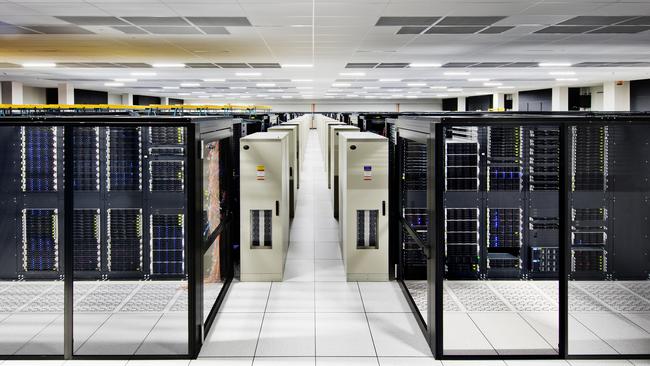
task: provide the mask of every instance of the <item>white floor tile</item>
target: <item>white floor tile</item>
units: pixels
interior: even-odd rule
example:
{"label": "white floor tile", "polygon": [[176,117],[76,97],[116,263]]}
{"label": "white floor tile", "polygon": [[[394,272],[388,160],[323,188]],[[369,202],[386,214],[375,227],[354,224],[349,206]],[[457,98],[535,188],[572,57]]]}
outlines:
{"label": "white floor tile", "polygon": [[325,259],[342,260],[340,245],[338,241],[331,242],[317,242],[315,245],[315,259]]}
{"label": "white floor tile", "polygon": [[271,284],[270,282],[233,282],[230,287],[227,296],[221,306],[219,312],[253,312],[262,313],[265,309],[270,290]]}
{"label": "white floor tile", "polygon": [[371,330],[378,356],[432,356],[428,345],[425,340],[417,323],[412,314],[402,313],[368,313],[368,317]]}
{"label": "white floor tile", "polygon": [[180,360],[132,360],[128,361],[127,366],[187,366],[190,364],[190,360],[184,360],[178,359]]}
{"label": "white floor tile", "polygon": [[316,231],[315,236],[315,240],[318,242],[335,242],[339,241],[340,237],[339,230],[336,228],[317,228]]}
{"label": "white floor tile", "polygon": [[253,366],[315,366],[315,357],[256,357],[253,362]]}
{"label": "white floor tile", "polygon": [[569,344],[568,346],[570,354],[585,354],[589,355],[598,354],[616,354],[617,352],[590,330],[572,316],[570,314],[569,319]]}
{"label": "white floor tile", "polygon": [[88,360],[68,360],[62,365],[67,366],[89,366],[87,365],[94,366],[123,366],[127,364],[129,360],[94,360],[90,363]]}
{"label": "white floor tile", "polygon": [[114,313],[77,351],[77,355],[114,355],[133,354],[151,331],[161,316],[161,314],[152,314],[142,313],[138,314],[128,313]]}
{"label": "white floor tile", "polygon": [[382,366],[440,366],[443,364],[441,362],[436,360],[432,357],[378,357],[379,365]]}
{"label": "white floor tile", "polygon": [[443,332],[444,352],[449,355],[496,355],[496,353],[485,337],[476,326],[476,325],[470,318],[467,313],[461,312],[445,312],[443,318]]}
{"label": "white floor tile", "polygon": [[569,360],[569,364],[573,366],[631,366],[634,364],[629,361],[625,360]]}
{"label": "white floor tile", "polygon": [[210,357],[226,357],[231,356],[246,357],[250,357],[254,356],[256,346],[264,314],[260,313],[219,313],[217,316],[205,341],[200,354],[199,358]]}
{"label": "white floor tile", "polygon": [[376,357],[316,357],[316,366],[379,366],[378,361]]}
{"label": "white floor tile", "polygon": [[313,243],[297,242],[292,242],[289,247],[287,257],[287,261],[294,260],[313,260],[315,256],[315,247]]}
{"label": "white floor tile", "polygon": [[[37,335],[62,314],[46,314],[42,313],[30,314],[27,313],[23,314],[13,314],[0,323],[0,355],[12,355],[27,343],[31,339]],[[62,354],[62,348],[56,346],[58,339],[47,339],[49,345],[46,346],[50,353],[58,354]],[[60,332],[59,337],[64,335]]]}
{"label": "white floor tile", "polygon": [[40,360],[36,362],[32,360],[33,361],[25,360],[7,360],[0,364],[3,366],[7,365],[10,366],[60,366],[65,364],[65,360]]}
{"label": "white floor tile", "polygon": [[550,345],[521,317],[517,313],[505,312],[476,312],[468,314],[477,326],[500,355],[557,354],[554,348]]}
{"label": "white floor tile", "polygon": [[285,282],[291,281],[312,282],[314,281],[314,259],[287,259],[285,266],[284,276],[283,278]]}
{"label": "white floor tile", "polygon": [[315,356],[315,342],[314,313],[267,313],[264,320],[256,353],[256,357],[283,356]]}
{"label": "white floor tile", "polygon": [[506,360],[505,363],[509,366],[570,366],[569,361],[561,360]]}
{"label": "white floor tile", "polygon": [[636,366],[650,366],[650,360],[630,360],[630,362]]}
{"label": "white floor tile", "polygon": [[[307,228],[301,228],[303,229],[292,230],[290,233],[290,241],[307,241],[314,240],[314,236],[315,234],[313,229]],[[302,215],[306,215],[300,211],[299,210],[296,214],[296,215],[300,214]],[[311,214],[311,210],[308,210],[307,214]]]}
{"label": "white floor tile", "polygon": [[623,317],[622,315],[610,313],[581,313],[575,312],[571,314],[574,317],[594,333],[621,354],[646,354],[650,348],[650,334]]}
{"label": "white floor tile", "polygon": [[316,292],[316,312],[363,312],[364,310],[357,282],[318,282],[315,284]]}
{"label": "white floor tile", "polygon": [[623,313],[624,318],[625,317],[635,324],[642,328],[647,332],[650,333],[650,313],[646,312],[642,313]]}
{"label": "white floor tile", "polygon": [[315,281],[345,281],[347,280],[342,260],[315,260]]}
{"label": "white floor tile", "polygon": [[545,312],[539,311],[537,312],[521,312],[520,315],[532,328],[544,338],[546,342],[557,350],[559,342],[559,317],[557,312]]}
{"label": "white floor tile", "polygon": [[315,286],[313,282],[274,282],[272,285],[267,308],[267,312],[308,312],[313,313],[315,308]]}
{"label": "white floor tile", "polygon": [[478,361],[453,360],[445,360],[441,362],[443,366],[506,366],[505,362],[500,360]]}
{"label": "white floor tile", "polygon": [[251,366],[253,362],[253,357],[230,357],[232,358],[224,357],[218,358],[212,358],[198,359],[190,361],[190,366]]}
{"label": "white floor tile", "polygon": [[371,335],[369,329],[368,322],[364,313],[316,313],[316,356],[376,356]]}
{"label": "white floor tile", "polygon": [[411,313],[411,310],[397,282],[393,281],[389,282],[360,282],[359,285],[366,312],[406,312]]}
{"label": "white floor tile", "polygon": [[154,355],[158,354],[165,355],[179,355],[188,353],[188,314],[184,312],[178,313],[167,313],[162,316],[148,335],[136,353],[143,355]]}

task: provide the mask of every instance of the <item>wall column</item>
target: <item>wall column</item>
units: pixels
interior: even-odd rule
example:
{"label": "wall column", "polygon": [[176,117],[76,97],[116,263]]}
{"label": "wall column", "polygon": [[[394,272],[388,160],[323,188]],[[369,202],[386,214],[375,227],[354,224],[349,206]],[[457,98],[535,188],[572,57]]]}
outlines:
{"label": "wall column", "polygon": [[4,81],[0,83],[2,91],[1,97],[2,104],[23,104],[23,85],[21,82],[9,81]]}
{"label": "wall column", "polygon": [[161,101],[161,105],[169,105],[169,97],[160,97]]}
{"label": "wall column", "polygon": [[505,110],[505,93],[494,93],[493,96],[493,102],[492,109],[496,111],[500,111]]}
{"label": "wall column", "polygon": [[458,97],[457,100],[457,111],[460,112],[465,112],[466,110],[466,97]]}
{"label": "wall column", "polygon": [[568,111],[569,106],[568,99],[568,87],[552,87],[552,111]]}
{"label": "wall column", "polygon": [[121,104],[124,105],[129,105],[129,106],[133,105],[133,94],[131,93],[124,93],[122,94],[121,95]]}
{"label": "wall column", "polygon": [[630,85],[629,81],[608,81],[603,84],[603,111],[630,111]]}
{"label": "wall column", "polygon": [[58,104],[75,104],[74,97],[74,88],[72,84],[68,83],[60,83],[62,84],[58,84]]}

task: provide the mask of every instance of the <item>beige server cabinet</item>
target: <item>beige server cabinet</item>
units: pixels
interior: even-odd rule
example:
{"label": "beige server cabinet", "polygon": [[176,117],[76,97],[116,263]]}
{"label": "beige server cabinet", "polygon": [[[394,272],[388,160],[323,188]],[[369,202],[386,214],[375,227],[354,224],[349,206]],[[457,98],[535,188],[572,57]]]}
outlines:
{"label": "beige server cabinet", "polygon": [[296,143],[297,147],[296,153],[297,159],[294,174],[296,182],[296,188],[299,189],[300,187],[300,172],[304,157],[304,142],[307,137],[303,131],[303,123],[297,120],[299,119],[295,119],[290,121],[280,124],[280,126],[295,126],[297,129],[297,139]]}
{"label": "beige server cabinet", "polygon": [[346,125],[330,125],[331,134],[329,150],[328,189],[330,187],[330,193],[332,198],[333,204],[334,218],[338,219],[339,215],[339,139],[339,134],[342,132],[359,132],[359,128],[357,127]]}
{"label": "beige server cabinet", "polygon": [[289,164],[289,194],[290,218],[294,218],[297,194],[296,191],[299,179],[297,154],[298,150],[298,146],[299,126],[286,124],[270,127],[266,130],[269,132],[288,132],[289,134],[288,138],[289,152],[288,158]]}
{"label": "beige server cabinet", "polygon": [[344,265],[348,281],[388,281],[388,276],[388,151],[388,140],[381,136],[366,132],[339,132],[340,219]]}
{"label": "beige server cabinet", "polygon": [[282,281],[289,239],[289,132],[263,132],[250,135],[240,139],[240,188],[241,266],[240,275],[241,281]]}
{"label": "beige server cabinet", "polygon": [[325,172],[327,172],[329,168],[329,151],[330,131],[330,127],[334,125],[345,125],[345,124],[332,119],[327,118],[331,121],[329,121],[324,123],[322,130],[321,143],[321,147],[323,155],[324,167]]}

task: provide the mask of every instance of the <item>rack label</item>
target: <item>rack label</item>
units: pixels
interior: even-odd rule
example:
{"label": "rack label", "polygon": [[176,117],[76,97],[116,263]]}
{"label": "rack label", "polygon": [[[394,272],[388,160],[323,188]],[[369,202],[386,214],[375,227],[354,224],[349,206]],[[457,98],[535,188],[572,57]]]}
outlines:
{"label": "rack label", "polygon": [[265,180],[265,166],[263,165],[259,165],[257,166],[256,167],[256,179],[259,180]]}
{"label": "rack label", "polygon": [[365,167],[364,165],[363,179],[366,180],[372,180],[372,166],[366,165]]}

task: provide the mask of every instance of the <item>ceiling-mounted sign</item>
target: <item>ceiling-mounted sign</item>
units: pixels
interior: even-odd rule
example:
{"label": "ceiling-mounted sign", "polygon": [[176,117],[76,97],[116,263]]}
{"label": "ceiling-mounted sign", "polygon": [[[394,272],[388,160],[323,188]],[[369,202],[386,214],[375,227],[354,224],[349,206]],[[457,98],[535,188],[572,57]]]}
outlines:
{"label": "ceiling-mounted sign", "polygon": [[266,177],[265,166],[263,165],[257,165],[256,168],[256,179],[259,180],[265,180],[265,175]]}
{"label": "ceiling-mounted sign", "polygon": [[365,167],[364,165],[363,178],[365,180],[372,180],[372,166],[366,165]]}

